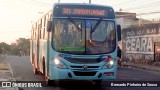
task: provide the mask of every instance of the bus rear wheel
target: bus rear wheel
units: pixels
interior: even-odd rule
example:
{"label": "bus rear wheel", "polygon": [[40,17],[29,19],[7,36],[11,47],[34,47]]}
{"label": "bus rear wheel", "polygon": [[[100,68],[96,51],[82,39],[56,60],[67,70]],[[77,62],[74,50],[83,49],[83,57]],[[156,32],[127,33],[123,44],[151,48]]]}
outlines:
{"label": "bus rear wheel", "polygon": [[34,66],[33,67],[34,74],[39,74],[39,73],[38,69]]}
{"label": "bus rear wheel", "polygon": [[36,67],[35,60],[33,58],[33,70],[34,74],[39,74],[39,72],[37,68]]}

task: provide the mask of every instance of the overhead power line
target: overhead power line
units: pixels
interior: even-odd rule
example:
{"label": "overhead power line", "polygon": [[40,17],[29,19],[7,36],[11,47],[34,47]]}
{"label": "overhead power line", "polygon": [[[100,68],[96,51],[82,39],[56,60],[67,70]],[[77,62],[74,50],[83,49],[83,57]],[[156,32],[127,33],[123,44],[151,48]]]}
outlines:
{"label": "overhead power line", "polygon": [[125,9],[123,10],[127,11],[132,10],[142,9],[146,9],[152,7],[153,7],[160,4],[160,1],[152,3],[150,3],[143,5],[133,7]]}
{"label": "overhead power line", "polygon": [[33,0],[28,1],[30,0],[19,0],[30,4],[32,4],[42,6],[52,6],[52,4],[45,3]]}
{"label": "overhead power line", "polygon": [[30,31],[4,31],[0,32],[1,33],[23,33],[32,32]]}
{"label": "overhead power line", "polygon": [[156,14],[160,13],[160,11],[156,11],[158,12],[153,12],[143,13],[137,14],[137,16],[146,15],[152,14]]}
{"label": "overhead power line", "polygon": [[131,0],[129,1],[123,2],[119,4],[115,4],[115,6],[119,6],[129,3],[133,2],[133,0]]}
{"label": "overhead power line", "polygon": [[135,3],[138,3],[137,0],[129,0],[131,1],[126,1],[126,2],[114,5],[115,6],[120,9],[128,8],[128,5],[129,7],[135,5],[133,6],[138,5]]}
{"label": "overhead power line", "polygon": [[47,5],[51,6],[52,4],[45,3],[33,0],[30,1],[35,2],[41,4]]}

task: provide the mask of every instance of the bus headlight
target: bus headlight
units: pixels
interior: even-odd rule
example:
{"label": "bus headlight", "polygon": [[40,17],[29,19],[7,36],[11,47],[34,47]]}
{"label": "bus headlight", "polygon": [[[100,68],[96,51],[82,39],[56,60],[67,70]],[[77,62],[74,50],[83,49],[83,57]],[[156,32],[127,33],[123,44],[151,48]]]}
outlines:
{"label": "bus headlight", "polygon": [[113,65],[114,63],[113,59],[112,61],[111,59],[109,62],[110,65]]}
{"label": "bus headlight", "polygon": [[104,61],[108,63],[104,64],[103,69],[109,69],[113,67],[115,63],[114,59],[110,57],[108,57],[107,61]]}
{"label": "bus headlight", "polygon": [[52,61],[54,61],[54,65],[58,67],[59,68],[64,69],[68,67],[57,58],[56,58]]}
{"label": "bus headlight", "polygon": [[60,63],[59,59],[55,58],[54,61],[54,62],[56,65],[60,64]]}

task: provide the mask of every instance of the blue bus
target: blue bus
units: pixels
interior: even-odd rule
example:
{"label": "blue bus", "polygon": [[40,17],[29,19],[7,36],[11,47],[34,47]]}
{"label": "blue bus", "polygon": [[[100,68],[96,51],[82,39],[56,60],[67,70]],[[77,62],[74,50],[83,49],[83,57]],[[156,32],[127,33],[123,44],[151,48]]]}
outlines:
{"label": "blue bus", "polygon": [[100,84],[104,80],[115,80],[117,76],[117,50],[118,42],[121,38],[121,31],[120,26],[116,24],[115,13],[112,7],[108,6],[99,5],[91,4],[59,3],[54,5],[53,9],[44,15],[37,21],[33,23],[32,27],[30,55],[31,62],[33,66],[33,70],[35,74],[39,74],[39,73],[43,74],[47,83],[51,84],[52,81],[59,80],[90,80],[95,82],[95,84]]}

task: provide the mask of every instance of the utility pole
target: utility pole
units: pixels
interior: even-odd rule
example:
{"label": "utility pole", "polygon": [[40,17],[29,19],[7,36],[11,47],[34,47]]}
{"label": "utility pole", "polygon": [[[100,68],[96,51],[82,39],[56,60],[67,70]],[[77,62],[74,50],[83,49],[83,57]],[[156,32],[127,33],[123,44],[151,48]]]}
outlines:
{"label": "utility pole", "polygon": [[91,4],[91,0],[89,0],[90,5]]}

